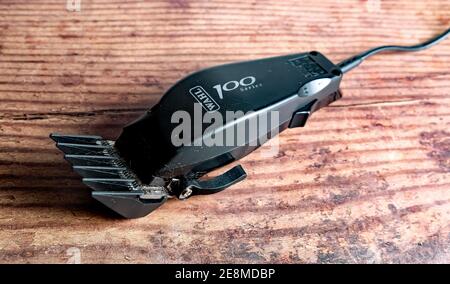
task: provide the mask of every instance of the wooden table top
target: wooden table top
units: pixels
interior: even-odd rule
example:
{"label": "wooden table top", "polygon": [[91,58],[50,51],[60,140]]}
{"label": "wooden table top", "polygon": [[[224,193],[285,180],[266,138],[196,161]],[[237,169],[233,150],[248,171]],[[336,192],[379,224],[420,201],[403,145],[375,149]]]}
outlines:
{"label": "wooden table top", "polygon": [[329,107],[315,113],[304,128],[291,129],[280,134],[280,152],[269,159],[261,156],[264,147],[240,161],[249,175],[246,180],[216,195],[194,197],[186,201],[171,200],[147,217],[134,220],[120,219],[94,200],[48,137],[49,133],[97,134],[112,139],[119,135],[122,127],[157,102],[167,88],[188,73],[216,64],[314,50],[320,51],[336,62],[356,53],[381,44],[415,44],[445,30],[450,24],[450,1],[312,1],[183,1],[148,1],[72,0],[71,9],[80,1],[80,11],[67,11],[66,0],[1,0],[0,6],[0,263],[68,262],[161,263],[184,262],[305,263],[450,262],[450,40],[418,53],[380,55],[372,58],[344,77],[342,88],[344,97]]}

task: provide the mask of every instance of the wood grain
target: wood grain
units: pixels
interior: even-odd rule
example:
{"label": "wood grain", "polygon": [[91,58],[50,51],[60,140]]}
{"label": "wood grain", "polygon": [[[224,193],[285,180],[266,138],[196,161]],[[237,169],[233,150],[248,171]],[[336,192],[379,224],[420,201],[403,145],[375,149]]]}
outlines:
{"label": "wood grain", "polygon": [[73,262],[74,252],[80,252],[81,262],[136,262],[157,263],[190,262],[300,263],[307,262],[393,263],[402,262],[423,263],[450,262],[450,40],[420,53],[388,54],[371,59],[346,76],[342,85],[344,98],[333,105],[314,114],[305,128],[286,131],[280,137],[280,152],[269,159],[262,156],[269,144],[241,161],[249,176],[246,180],[217,195],[194,197],[184,202],[172,200],[146,218],[135,220],[119,219],[89,197],[89,193],[48,138],[49,132],[98,134],[113,139],[118,136],[123,125],[137,117],[157,101],[171,84],[192,71],[217,64],[302,51],[319,50],[335,61],[376,45],[389,43],[410,44],[426,39],[447,28],[450,23],[450,1],[444,1],[292,1],[153,1],[81,0],[81,12],[66,11],[66,0],[1,0],[0,6],[0,263]]}

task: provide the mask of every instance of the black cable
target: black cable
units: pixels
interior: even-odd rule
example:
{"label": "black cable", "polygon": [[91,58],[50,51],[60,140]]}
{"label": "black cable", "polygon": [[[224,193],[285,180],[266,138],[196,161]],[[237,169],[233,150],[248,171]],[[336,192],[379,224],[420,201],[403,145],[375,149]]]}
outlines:
{"label": "black cable", "polygon": [[444,32],[429,40],[425,42],[415,45],[409,46],[405,46],[389,45],[381,46],[368,50],[357,55],[351,57],[339,63],[338,65],[343,73],[345,73],[356,67],[360,64],[367,58],[378,53],[388,51],[419,51],[430,47],[438,43],[446,38],[450,33],[450,28]]}

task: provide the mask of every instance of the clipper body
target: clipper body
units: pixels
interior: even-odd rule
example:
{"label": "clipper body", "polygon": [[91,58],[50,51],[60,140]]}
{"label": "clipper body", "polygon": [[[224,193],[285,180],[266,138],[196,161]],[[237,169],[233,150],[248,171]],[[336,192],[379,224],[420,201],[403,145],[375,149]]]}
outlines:
{"label": "clipper body", "polygon": [[[126,126],[117,141],[108,141],[98,136],[85,136],[52,134],[51,138],[55,140],[76,172],[83,176],[83,182],[93,189],[93,197],[128,219],[145,216],[173,196],[184,199],[192,195],[216,193],[245,178],[246,174],[240,165],[219,176],[207,180],[201,179],[204,174],[239,159],[252,152],[275,134],[289,128],[304,126],[311,113],[340,98],[339,85],[342,78],[342,71],[319,52],[310,52],[230,64],[209,68],[189,75],[171,87],[156,105],[136,121]],[[189,118],[190,131],[183,133],[183,139],[189,142],[179,145],[174,142],[179,130],[180,117]],[[267,121],[257,123],[259,131],[254,136],[254,129],[250,126],[254,118],[267,117]],[[228,134],[239,129],[244,129],[243,133],[238,131],[241,141],[236,137],[232,138],[234,143],[227,143]],[[203,142],[218,138],[223,136],[224,142],[207,147]],[[232,119],[226,119],[229,112],[243,114]],[[223,117],[222,123],[218,125],[216,119],[203,119],[208,116],[215,118]],[[276,120],[271,119],[274,114],[278,115]],[[201,120],[196,119],[200,111]]]}

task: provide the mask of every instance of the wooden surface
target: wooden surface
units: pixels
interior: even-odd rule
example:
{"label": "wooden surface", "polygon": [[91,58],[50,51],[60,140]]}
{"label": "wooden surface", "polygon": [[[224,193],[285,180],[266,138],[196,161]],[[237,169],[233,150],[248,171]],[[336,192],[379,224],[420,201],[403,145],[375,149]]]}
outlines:
{"label": "wooden surface", "polygon": [[153,1],[81,0],[81,12],[66,11],[66,0],[0,0],[0,263],[69,262],[139,262],[156,263],[187,262],[304,263],[450,262],[450,40],[421,53],[378,55],[345,77],[342,86],[344,97],[333,105],[314,114],[305,127],[286,131],[280,137],[280,152],[269,159],[260,155],[270,144],[241,161],[249,176],[246,180],[219,194],[195,197],[184,202],[172,200],[147,217],[136,220],[121,220],[90,198],[90,190],[83,185],[48,138],[49,132],[97,134],[113,139],[118,136],[123,125],[137,117],[158,100],[166,89],[183,76],[198,69],[222,63],[318,49],[336,62],[355,53],[380,44],[413,44],[439,33],[450,25],[450,1],[444,1],[235,1]]}

